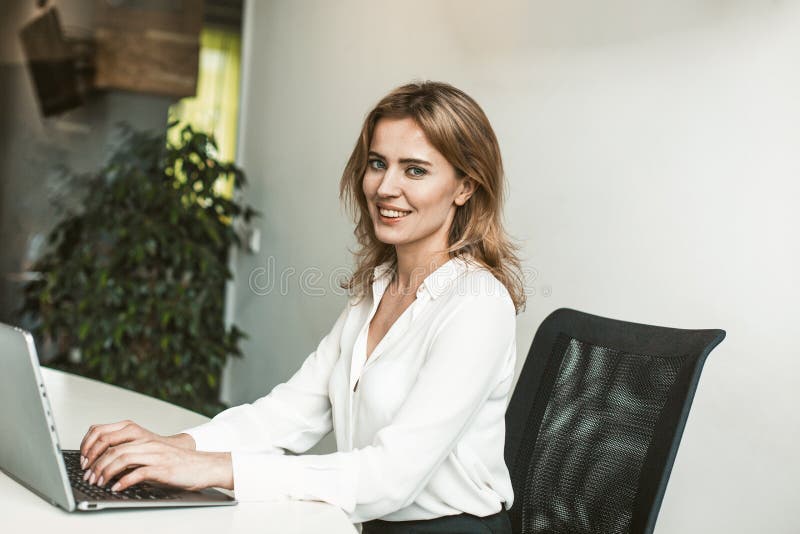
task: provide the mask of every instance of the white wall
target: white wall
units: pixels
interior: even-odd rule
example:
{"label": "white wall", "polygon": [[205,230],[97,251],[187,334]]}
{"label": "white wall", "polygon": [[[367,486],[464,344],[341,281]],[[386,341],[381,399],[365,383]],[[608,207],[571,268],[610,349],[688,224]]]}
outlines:
{"label": "white wall", "polygon": [[537,270],[527,311],[518,317],[519,349],[523,358],[538,324],[553,309],[566,306],[633,321],[690,328],[725,328],[729,337],[712,354],[705,369],[666,494],[656,533],[793,533],[800,532],[797,448],[800,394],[794,386],[800,365],[792,335],[800,293],[795,275],[800,265],[798,198],[800,194],[800,1],[693,0],[517,1],[498,4],[476,1],[250,1],[248,6],[241,160],[252,182],[246,197],[262,212],[263,251],[238,258],[234,317],[250,335],[245,359],[232,365],[228,385],[232,401],[252,400],[291,375],[327,331],[344,302],[342,297],[304,295],[295,273],[285,293],[255,294],[247,279],[274,256],[277,269],[318,267],[326,277],[333,268],[350,266],[351,225],[337,201],[337,182],[366,111],[389,89],[415,77],[447,81],[465,90],[480,102],[494,124],[504,153],[509,181],[508,228],[522,242],[526,268]]}

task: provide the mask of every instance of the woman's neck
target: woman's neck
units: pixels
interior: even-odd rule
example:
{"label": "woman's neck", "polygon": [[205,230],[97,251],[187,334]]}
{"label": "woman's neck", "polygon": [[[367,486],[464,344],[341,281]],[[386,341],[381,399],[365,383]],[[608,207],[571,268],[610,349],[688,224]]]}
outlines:
{"label": "woman's neck", "polygon": [[422,253],[411,253],[397,250],[397,267],[395,276],[393,281],[396,289],[404,293],[415,293],[426,277],[440,267],[450,259],[450,255],[448,252]]}

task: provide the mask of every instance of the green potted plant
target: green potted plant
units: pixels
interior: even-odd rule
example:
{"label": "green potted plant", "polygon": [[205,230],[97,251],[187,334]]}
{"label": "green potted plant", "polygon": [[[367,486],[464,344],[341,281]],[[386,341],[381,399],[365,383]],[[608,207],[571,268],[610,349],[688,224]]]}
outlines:
{"label": "green potted plant", "polygon": [[232,224],[236,217],[248,222],[256,212],[218,192],[219,181],[230,180],[238,190],[246,180],[241,168],[217,160],[214,139],[187,126],[181,130],[178,143],[168,144],[164,135],[140,132],[122,126],[121,141],[106,164],[96,174],[73,177],[86,186],[79,210],[67,213],[48,236],[48,249],[32,266],[39,276],[25,286],[23,311],[36,334],[56,347],[54,358],[48,365],[151,395],[211,416],[224,407],[219,401],[220,376],[228,356],[241,356],[239,344],[245,334],[233,325],[227,329],[223,319],[225,282],[231,278],[227,260],[230,248],[241,244]]}

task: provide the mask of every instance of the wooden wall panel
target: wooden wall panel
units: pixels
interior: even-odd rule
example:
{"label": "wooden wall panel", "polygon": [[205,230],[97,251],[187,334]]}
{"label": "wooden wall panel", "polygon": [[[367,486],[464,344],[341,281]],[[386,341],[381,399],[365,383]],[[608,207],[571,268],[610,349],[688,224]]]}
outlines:
{"label": "wooden wall panel", "polygon": [[118,7],[113,6],[104,0],[96,0],[96,68],[95,87],[103,89],[120,89],[161,94],[177,97],[194,96],[196,91],[199,54],[199,41],[203,18],[203,0],[129,0]]}

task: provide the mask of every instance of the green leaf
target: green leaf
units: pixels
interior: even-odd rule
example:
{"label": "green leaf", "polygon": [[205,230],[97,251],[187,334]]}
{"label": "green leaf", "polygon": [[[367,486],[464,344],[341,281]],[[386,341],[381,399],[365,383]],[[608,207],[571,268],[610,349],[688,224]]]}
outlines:
{"label": "green leaf", "polygon": [[79,340],[84,341],[87,337],[91,327],[91,323],[89,321],[85,321],[81,324],[78,335]]}

